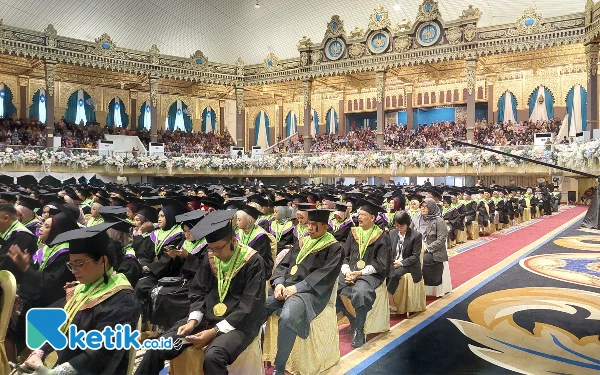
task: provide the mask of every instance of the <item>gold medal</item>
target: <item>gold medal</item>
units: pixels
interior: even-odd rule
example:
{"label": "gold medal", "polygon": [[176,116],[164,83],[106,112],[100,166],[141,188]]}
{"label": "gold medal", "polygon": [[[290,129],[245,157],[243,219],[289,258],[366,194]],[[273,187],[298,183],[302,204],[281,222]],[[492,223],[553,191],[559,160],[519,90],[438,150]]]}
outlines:
{"label": "gold medal", "polygon": [[223,303],[218,303],[213,307],[213,311],[214,315],[220,317],[224,315],[227,310],[227,306]]}
{"label": "gold medal", "polygon": [[366,264],[363,260],[358,260],[357,264],[356,262],[356,266],[358,269],[362,269],[365,268]]}
{"label": "gold medal", "polygon": [[296,274],[298,270],[298,266],[296,265],[294,265],[290,270],[290,274],[293,275],[295,275]]}

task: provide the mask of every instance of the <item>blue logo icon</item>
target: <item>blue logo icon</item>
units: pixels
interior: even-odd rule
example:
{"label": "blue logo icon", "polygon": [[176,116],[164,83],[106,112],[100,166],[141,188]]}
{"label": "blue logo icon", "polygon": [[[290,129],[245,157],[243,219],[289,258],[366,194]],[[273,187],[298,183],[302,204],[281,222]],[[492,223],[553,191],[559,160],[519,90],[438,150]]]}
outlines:
{"label": "blue logo icon", "polygon": [[130,325],[118,324],[114,327],[106,327],[101,331],[96,330],[84,331],[78,329],[76,325],[71,324],[68,328],[66,336],[61,329],[67,321],[67,314],[64,309],[54,308],[31,308],[26,315],[26,344],[30,349],[35,350],[40,348],[47,343],[56,350],[63,350],[68,346],[70,350],[81,349],[97,350],[104,348],[111,350],[118,350],[141,349],[168,350],[173,348],[173,339],[161,337],[160,339],[146,340],[141,344],[140,339],[140,332],[132,329]]}
{"label": "blue logo icon", "polygon": [[67,314],[63,309],[51,308],[42,309],[38,308],[32,308],[27,312],[26,319],[26,345],[33,350],[38,349],[47,343],[57,350],[62,350],[67,346],[68,342],[67,337],[61,332],[60,328],[64,325],[67,320]]}

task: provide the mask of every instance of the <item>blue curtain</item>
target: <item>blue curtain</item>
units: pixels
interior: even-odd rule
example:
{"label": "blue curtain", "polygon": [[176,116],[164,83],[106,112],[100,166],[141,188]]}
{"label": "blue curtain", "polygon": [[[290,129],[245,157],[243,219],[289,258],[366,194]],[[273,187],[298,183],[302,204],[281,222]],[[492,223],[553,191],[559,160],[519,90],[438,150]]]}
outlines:
{"label": "blue curtain", "polygon": [[573,113],[575,109],[573,103],[575,90],[576,88],[580,90],[581,100],[581,106],[580,110],[581,112],[582,126],[582,130],[585,131],[587,130],[587,93],[583,87],[579,86],[573,86],[569,91],[567,95],[566,102],[568,118],[568,128],[570,132],[570,130]]}
{"label": "blue curtain", "polygon": [[4,83],[4,88],[2,92],[0,95],[4,95],[4,116],[5,118],[9,118],[16,113],[16,108],[14,104],[13,103],[13,97],[12,92],[9,87],[5,84]]}
{"label": "blue curtain", "polygon": [[[29,118],[35,118],[41,121],[40,118],[39,107],[41,92],[40,90],[37,90],[33,96],[32,103],[30,107],[29,108]],[[45,107],[45,103],[44,101],[44,105]]]}
{"label": "blue curtain", "polygon": [[499,123],[503,123],[504,121],[504,115],[505,107],[506,97],[508,94],[508,92],[505,92],[500,98],[498,102],[498,118],[497,122]]}
{"label": "blue curtain", "polygon": [[[74,124],[76,119],[77,114],[78,98],[78,91],[71,94],[67,103],[67,108],[64,116],[66,120]],[[86,118],[88,122],[96,122],[96,118],[94,109],[86,102],[92,97],[85,91],[83,91],[83,97],[84,107]]]}
{"label": "blue curtain", "polygon": [[319,117],[317,112],[313,109],[312,112],[314,120],[315,126],[315,134],[319,134]]}
{"label": "blue curtain", "polygon": [[554,100],[551,94],[550,90],[544,87],[545,99],[545,103],[547,114],[549,119],[554,117],[553,104],[554,106]]}
{"label": "blue curtain", "polygon": [[[553,104],[554,106],[554,99],[549,89],[544,86],[544,103],[546,108],[547,114],[549,119],[554,117]],[[531,117],[531,115],[535,106],[539,93],[539,86],[532,94],[529,99],[529,113]]]}
{"label": "blue curtain", "polygon": [[[215,132],[217,131],[216,120],[216,116],[215,112],[211,107],[209,112],[209,107],[206,107],[202,113],[202,123],[201,128],[202,132],[208,132],[212,131]],[[208,124],[209,126],[206,125]]]}
{"label": "blue curtain", "polygon": [[150,130],[151,125],[149,122],[146,127],[145,125],[147,125],[144,123],[146,115],[146,111],[150,111],[152,109],[151,108],[148,102],[144,102],[141,106],[140,108],[140,112],[138,118],[138,129],[142,129],[147,128],[145,129]]}
{"label": "blue curtain", "polygon": [[537,100],[539,93],[539,87],[534,90],[529,99],[529,116],[531,116]]}
{"label": "blue curtain", "polygon": [[296,115],[292,112],[290,111],[286,117],[286,138],[289,137],[297,132],[297,119]]}
{"label": "blue curtain", "polygon": [[[170,107],[168,113],[168,130],[174,130],[175,126],[175,121],[177,113],[177,100]],[[192,121],[191,116],[186,115],[185,110],[189,107],[182,101],[181,107],[184,124],[185,130],[190,132],[192,129]]]}
{"label": "blue curtain", "polygon": [[[108,109],[109,107],[106,124],[110,127],[115,125],[114,117],[116,101],[114,97],[109,104]],[[119,110],[121,118],[122,127],[127,129],[129,125],[129,117],[126,112],[124,104],[122,100],[119,100]]]}
{"label": "blue curtain", "polygon": [[327,134],[331,134],[330,124],[331,116],[333,115],[334,126],[335,128],[333,133],[336,134],[338,133],[338,116],[336,111],[332,108],[327,112],[326,119],[326,130]]}
{"label": "blue curtain", "polygon": [[254,145],[258,145],[258,139],[260,128],[260,118],[262,112],[264,116],[264,121],[266,129],[266,133],[267,145],[270,145],[270,122],[267,114],[263,111],[262,111],[256,116],[254,126],[255,130],[254,141]]}
{"label": "blue curtain", "polygon": [[511,103],[515,121],[518,121],[518,115],[517,108],[517,104],[515,95],[509,92],[508,93],[510,94],[511,98]]}

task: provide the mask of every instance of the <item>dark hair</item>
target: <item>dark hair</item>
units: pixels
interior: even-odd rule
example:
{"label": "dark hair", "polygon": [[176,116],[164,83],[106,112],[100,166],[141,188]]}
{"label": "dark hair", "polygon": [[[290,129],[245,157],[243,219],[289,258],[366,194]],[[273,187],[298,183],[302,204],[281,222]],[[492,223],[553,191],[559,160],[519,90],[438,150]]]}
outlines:
{"label": "dark hair", "polygon": [[395,213],[394,218],[394,222],[395,224],[404,225],[410,226],[411,222],[411,216],[405,211],[399,211]]}
{"label": "dark hair", "polygon": [[0,206],[0,212],[2,212],[8,214],[11,218],[12,219],[16,219],[17,217],[17,212],[15,207],[13,203],[1,203]]}

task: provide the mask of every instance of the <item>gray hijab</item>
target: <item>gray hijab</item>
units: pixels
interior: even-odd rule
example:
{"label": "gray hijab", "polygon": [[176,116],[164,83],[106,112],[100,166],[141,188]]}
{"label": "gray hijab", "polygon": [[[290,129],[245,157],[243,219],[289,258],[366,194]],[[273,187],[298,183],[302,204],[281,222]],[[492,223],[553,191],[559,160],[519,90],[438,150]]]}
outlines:
{"label": "gray hijab", "polygon": [[428,208],[428,214],[426,215],[419,214],[415,219],[415,229],[424,236],[427,229],[431,222],[438,217],[438,207],[434,199],[430,198],[426,198],[424,201]]}

